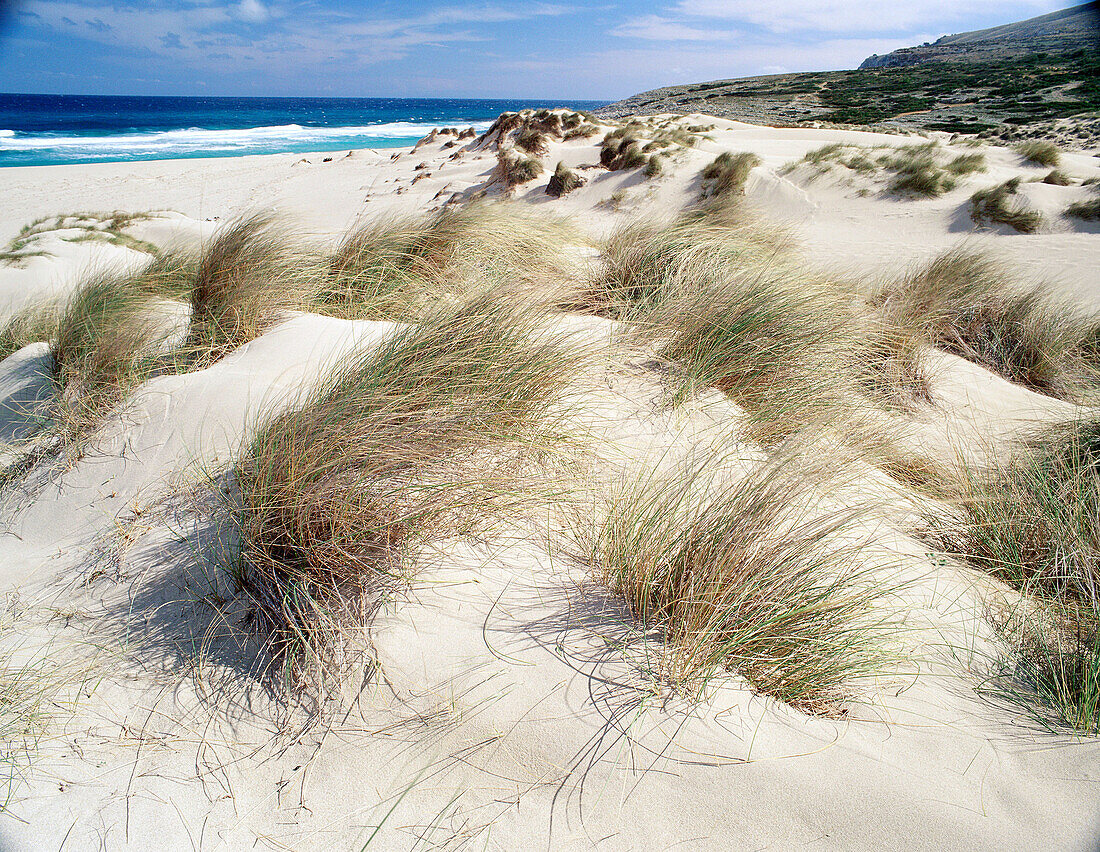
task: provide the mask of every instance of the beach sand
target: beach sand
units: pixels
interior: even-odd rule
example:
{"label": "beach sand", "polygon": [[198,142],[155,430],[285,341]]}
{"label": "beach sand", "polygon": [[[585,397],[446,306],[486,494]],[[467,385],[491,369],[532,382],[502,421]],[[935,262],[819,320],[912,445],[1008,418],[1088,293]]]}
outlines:
{"label": "beach sand", "polygon": [[[50,718],[0,819],[0,846],[8,850],[461,849],[1094,849],[1100,840],[1100,742],[1044,730],[1021,708],[980,695],[981,668],[967,661],[995,653],[980,579],[940,564],[899,532],[896,552],[914,581],[906,598],[919,623],[904,665],[884,675],[837,719],[808,715],[755,692],[734,674],[721,676],[698,702],[668,693],[647,677],[628,611],[579,564],[521,528],[499,540],[451,542],[423,556],[412,584],[377,613],[369,635],[378,666],[340,715],[299,732],[264,686],[249,677],[252,650],[239,623],[225,624],[208,596],[229,594],[196,551],[218,537],[186,504],[204,475],[230,460],[261,415],[284,405],[350,353],[392,334],[393,324],[296,314],[204,370],[147,381],[77,463],[4,506],[0,582],[7,604],[2,643],[18,664],[39,665],[65,682],[45,703]],[[1045,174],[1006,148],[985,147],[988,168],[937,199],[899,199],[858,175],[817,177],[782,167],[829,142],[898,147],[926,139],[840,130],[778,129],[694,116],[685,122],[712,125],[706,140],[669,158],[660,177],[599,169],[598,138],[551,142],[543,176],[517,189],[513,201],[543,214],[569,216],[592,239],[639,215],[671,216],[698,196],[700,171],[720,150],[751,151],[762,159],[746,183],[745,203],[759,219],[789,229],[806,268],[873,282],[961,245],[988,252],[1082,311],[1100,310],[1100,227],[1058,215],[1089,189],[1024,182],[1021,192],[1048,220],[1036,234],[974,229],[967,199],[978,187]],[[126,233],[159,246],[203,243],[221,225],[250,212],[273,211],[318,241],[335,241],[355,224],[388,214],[433,211],[488,189],[496,153],[442,137],[412,149],[13,169],[0,172],[0,243],[41,217],[92,211],[155,212]],[[578,387],[569,428],[599,442],[595,479],[643,468],[717,437],[738,410],[715,391],[674,412],[661,406],[662,378],[643,363],[615,355],[612,319],[574,316],[562,324],[604,353]],[[1008,443],[1029,427],[1074,416],[1075,406],[1024,389],[954,355],[936,354],[932,405],[910,418],[911,442],[939,459]],[[59,231],[35,244],[50,254],[0,268],[0,319],[34,300],[66,294],[90,271],[108,264],[138,265],[148,257],[125,246],[66,241]],[[0,405],[4,440],[28,433],[33,403],[49,397],[47,346],[40,342],[0,362]],[[544,191],[557,161],[580,169],[588,183],[559,200]],[[1100,175],[1100,159],[1064,153],[1061,169],[1077,181]]]}

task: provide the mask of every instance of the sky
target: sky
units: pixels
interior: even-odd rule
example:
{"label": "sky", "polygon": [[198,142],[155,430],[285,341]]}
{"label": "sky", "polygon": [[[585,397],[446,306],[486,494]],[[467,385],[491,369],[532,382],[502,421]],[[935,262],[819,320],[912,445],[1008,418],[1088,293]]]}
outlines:
{"label": "sky", "polygon": [[773,73],[854,68],[867,56],[934,40],[942,35],[993,26],[1066,8],[1075,3],[1040,0],[653,0],[583,3],[498,0],[465,3],[449,0],[17,0],[0,0],[0,91],[75,94],[537,98],[613,100],[659,86]]}

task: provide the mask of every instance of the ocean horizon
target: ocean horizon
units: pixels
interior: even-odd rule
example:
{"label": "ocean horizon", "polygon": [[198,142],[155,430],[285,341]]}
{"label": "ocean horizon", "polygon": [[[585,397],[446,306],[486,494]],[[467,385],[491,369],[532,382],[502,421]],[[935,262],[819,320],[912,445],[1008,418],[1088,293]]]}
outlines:
{"label": "ocean horizon", "polygon": [[484,130],[501,112],[559,107],[588,111],[605,105],[605,101],[396,98],[97,96],[0,93],[0,168],[9,167],[242,156],[255,154],[298,153],[407,146],[437,127],[458,126]]}

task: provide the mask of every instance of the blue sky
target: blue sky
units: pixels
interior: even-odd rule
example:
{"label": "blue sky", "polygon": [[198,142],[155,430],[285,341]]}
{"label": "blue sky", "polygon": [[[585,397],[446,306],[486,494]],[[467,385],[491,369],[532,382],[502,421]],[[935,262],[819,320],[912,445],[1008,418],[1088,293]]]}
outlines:
{"label": "blue sky", "polygon": [[482,97],[614,99],[661,85],[770,73],[855,67],[866,56],[964,31],[1031,17],[1075,4],[1042,0],[740,0],[652,0],[586,3],[489,0],[482,2],[329,0],[0,0],[0,91],[50,93]]}

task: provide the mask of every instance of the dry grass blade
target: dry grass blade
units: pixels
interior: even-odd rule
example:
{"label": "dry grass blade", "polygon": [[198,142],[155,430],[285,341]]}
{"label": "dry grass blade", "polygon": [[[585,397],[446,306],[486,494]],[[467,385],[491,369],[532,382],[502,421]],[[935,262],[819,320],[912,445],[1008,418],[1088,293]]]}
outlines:
{"label": "dry grass blade", "polygon": [[759,691],[811,713],[837,713],[854,680],[883,660],[878,640],[884,623],[881,613],[873,615],[885,590],[871,580],[862,551],[866,541],[853,531],[861,514],[856,510],[833,512],[818,510],[807,492],[806,480],[785,464],[769,464],[733,485],[716,479],[712,459],[676,476],[645,481],[612,500],[607,517],[590,541],[591,560],[601,579],[626,598],[634,615],[645,625],[662,628],[668,644],[666,672],[673,682],[696,693],[720,670],[735,670]]}
{"label": "dry grass blade", "polygon": [[526,471],[532,452],[539,447],[543,416],[575,369],[575,357],[560,343],[535,336],[539,313],[483,294],[460,305],[443,308],[332,375],[298,406],[262,425],[236,467],[241,506],[239,577],[271,639],[272,649],[290,682],[319,689],[341,670],[348,632],[365,626],[373,599],[406,570],[403,559],[424,541],[480,528],[536,499],[537,491]]}

